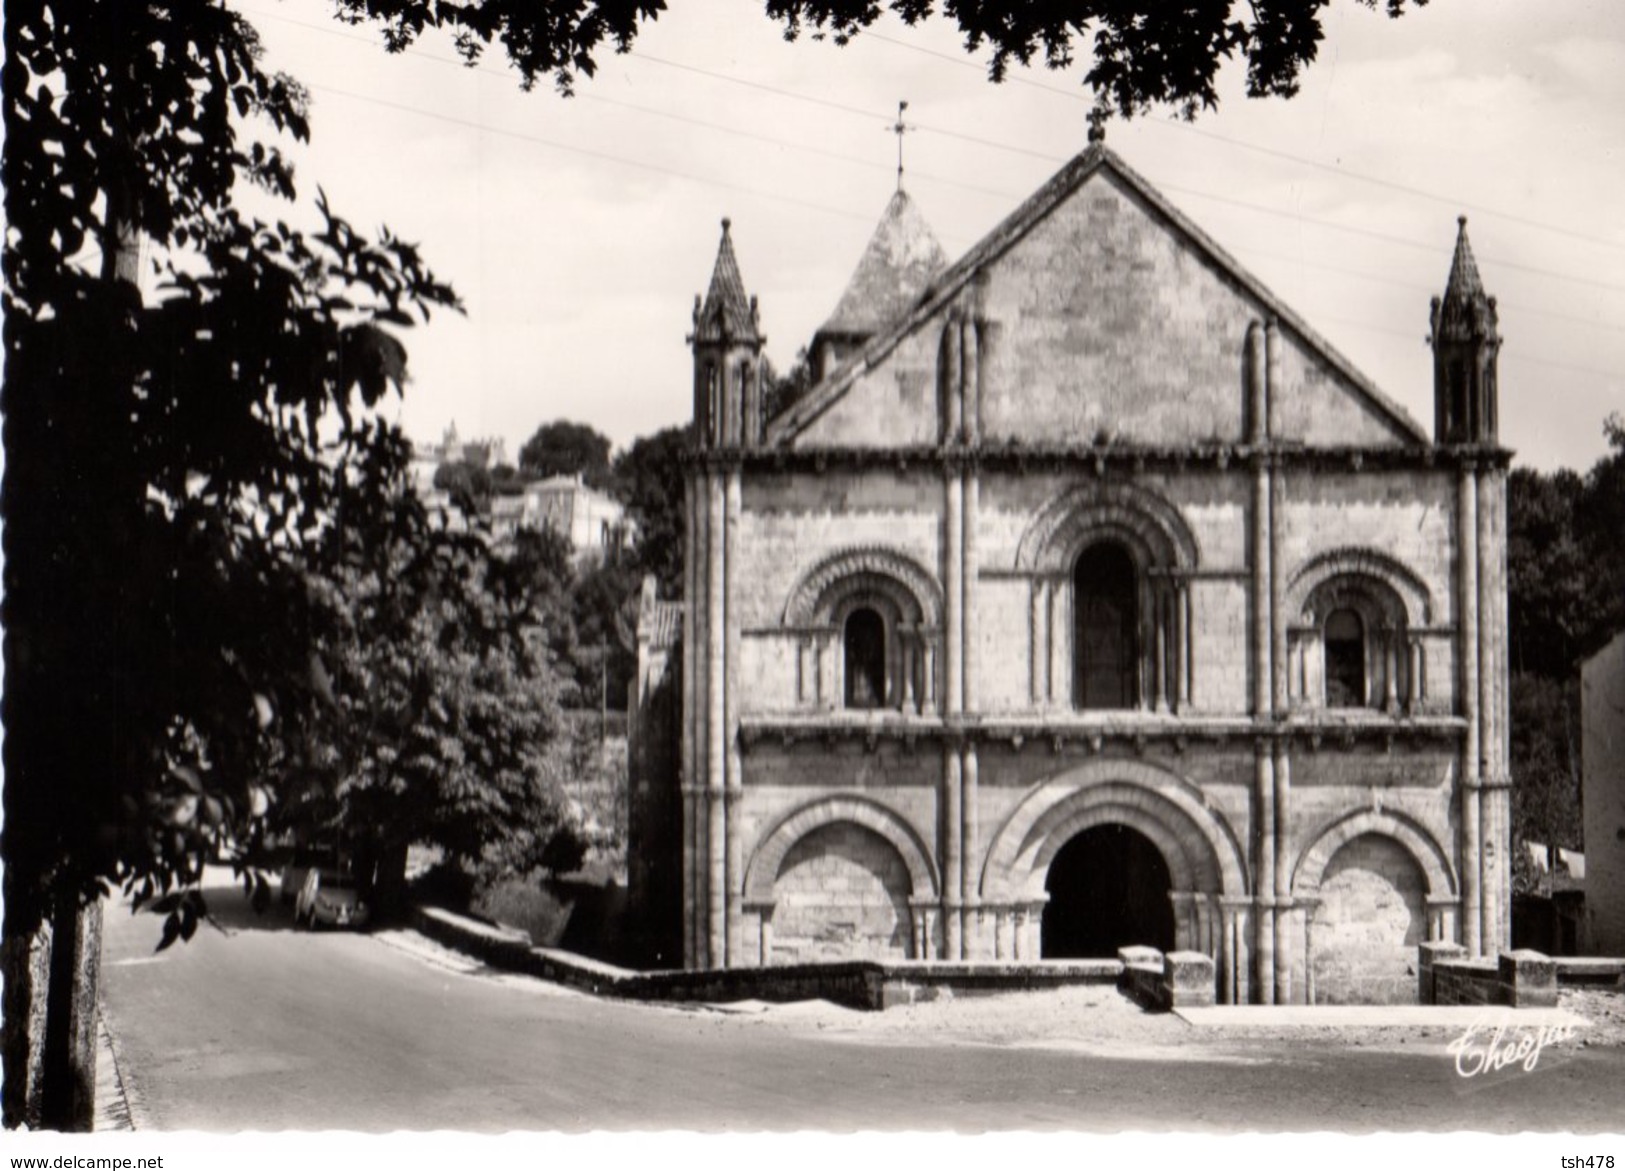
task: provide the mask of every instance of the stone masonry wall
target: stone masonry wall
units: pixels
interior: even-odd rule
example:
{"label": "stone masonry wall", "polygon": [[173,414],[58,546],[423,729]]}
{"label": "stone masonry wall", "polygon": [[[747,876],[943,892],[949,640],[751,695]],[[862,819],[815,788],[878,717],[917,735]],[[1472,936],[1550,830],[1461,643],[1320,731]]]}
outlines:
{"label": "stone masonry wall", "polygon": [[773,963],[788,963],[843,959],[909,959],[911,932],[908,871],[898,852],[875,832],[850,823],[831,823],[817,828],[800,840],[787,854],[774,887],[776,906],[773,917]]}
{"label": "stone masonry wall", "polygon": [[1416,995],[1415,958],[1417,945],[1424,939],[1427,925],[1423,874],[1402,846],[1390,838],[1368,833],[1345,844],[1331,859],[1320,887],[1321,904],[1314,914],[1314,965],[1317,1002],[1326,1004],[1371,1003],[1414,1003]]}

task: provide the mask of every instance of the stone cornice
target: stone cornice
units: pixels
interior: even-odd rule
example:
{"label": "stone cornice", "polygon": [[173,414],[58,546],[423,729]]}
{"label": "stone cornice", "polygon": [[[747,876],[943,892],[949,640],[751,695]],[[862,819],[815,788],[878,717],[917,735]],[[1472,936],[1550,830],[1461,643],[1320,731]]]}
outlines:
{"label": "stone cornice", "polygon": [[976,445],[800,448],[768,447],[689,448],[681,457],[683,464],[728,469],[739,467],[755,471],[824,471],[830,469],[923,470],[943,474],[982,469],[1003,472],[1082,470],[1096,475],[1197,470],[1228,471],[1232,465],[1250,469],[1262,465],[1289,470],[1313,469],[1330,471],[1409,470],[1440,468],[1509,468],[1513,452],[1494,445],[1440,445],[1389,447],[1336,446],[1311,448],[1296,442],[1249,443],[1216,441],[1184,445],[1078,444],[1068,445]]}
{"label": "stone cornice", "polygon": [[1360,715],[1340,713],[1334,718],[1317,718],[1298,713],[1290,719],[1212,716],[1180,717],[1122,712],[1099,716],[1080,713],[983,716],[905,716],[899,713],[850,713],[841,710],[742,716],[739,732],[743,747],[824,743],[858,742],[871,752],[888,742],[913,751],[922,741],[1003,745],[1016,752],[1032,749],[1054,752],[1096,753],[1125,747],[1140,755],[1153,748],[1178,754],[1199,746],[1278,742],[1310,752],[1335,751],[1363,745],[1389,750],[1432,743],[1458,744],[1465,733],[1467,721],[1455,716],[1389,716],[1376,711]]}

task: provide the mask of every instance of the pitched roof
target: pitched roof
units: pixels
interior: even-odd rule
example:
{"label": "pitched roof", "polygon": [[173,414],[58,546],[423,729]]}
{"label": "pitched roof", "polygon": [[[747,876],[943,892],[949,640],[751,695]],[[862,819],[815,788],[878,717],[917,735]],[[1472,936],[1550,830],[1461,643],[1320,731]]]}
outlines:
{"label": "pitched roof", "polygon": [[925,220],[905,191],[899,189],[889,201],[837,306],[819,330],[818,334],[872,335],[893,322],[909,308],[937,274],[947,266],[948,258]]}
{"label": "pitched roof", "polygon": [[732,244],[730,231],[731,221],[724,217],[722,223],[722,236],[708,292],[703,303],[695,314],[693,339],[698,342],[735,341],[755,342],[760,340],[757,332],[755,311],[746,293]]}
{"label": "pitched roof", "polygon": [[1149,183],[1100,142],[1095,142],[1065,165],[1019,207],[930,284],[909,312],[897,319],[768,425],[766,443],[786,443],[840,399],[864,372],[884,362],[901,341],[953,300],[980,271],[992,264],[1094,175],[1103,171],[1113,174],[1173,227],[1198,253],[1203,255],[1345,379],[1400,430],[1423,444],[1430,441],[1426,431],[1350,362]]}

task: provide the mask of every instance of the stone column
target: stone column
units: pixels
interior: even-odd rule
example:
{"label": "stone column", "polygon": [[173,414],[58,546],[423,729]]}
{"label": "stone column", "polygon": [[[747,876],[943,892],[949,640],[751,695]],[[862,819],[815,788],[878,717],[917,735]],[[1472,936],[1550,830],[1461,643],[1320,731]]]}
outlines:
{"label": "stone column", "polygon": [[960,321],[961,363],[963,414],[963,427],[966,441],[973,444],[979,442],[979,423],[980,405],[978,392],[980,387],[978,333],[978,323],[967,315]]}
{"label": "stone column", "polygon": [[963,473],[963,534],[961,545],[963,563],[960,579],[962,593],[960,642],[962,661],[962,693],[961,710],[974,713],[979,707],[978,601],[979,567],[977,532],[980,490],[979,470],[973,464]]}
{"label": "stone column", "polygon": [[701,782],[703,771],[697,765],[697,745],[700,739],[695,724],[701,709],[698,682],[703,639],[700,613],[704,604],[698,581],[701,558],[697,536],[699,518],[695,478],[691,469],[684,476],[684,535],[682,659],[682,700],[681,757],[679,783],[682,796],[682,892],[681,897],[683,966],[698,966],[695,925],[698,891],[695,867],[698,854],[695,835],[698,812],[694,798],[695,787]]}
{"label": "stone column", "polygon": [[1275,889],[1274,794],[1274,769],[1272,752],[1268,741],[1260,736],[1255,749],[1255,796],[1256,830],[1255,835],[1256,911],[1254,926],[1257,967],[1257,1000],[1263,1004],[1275,1004],[1275,981],[1273,893]]}
{"label": "stone column", "polygon": [[943,744],[942,821],[943,846],[942,851],[944,948],[944,959],[959,960],[962,947],[961,920],[959,916],[962,819],[962,774],[959,747],[950,741]]}
{"label": "stone column", "polygon": [[1457,540],[1459,585],[1458,656],[1460,667],[1459,709],[1466,721],[1466,735],[1461,762],[1461,873],[1463,934],[1461,941],[1471,955],[1482,955],[1480,813],[1480,728],[1478,718],[1478,574],[1476,477],[1471,463],[1464,461],[1459,478]]}
{"label": "stone column", "polygon": [[1507,941],[1501,938],[1499,856],[1503,848],[1498,816],[1502,775],[1498,721],[1500,705],[1496,685],[1500,672],[1495,634],[1497,611],[1496,555],[1494,470],[1486,466],[1477,472],[1476,582],[1478,593],[1477,609],[1479,757],[1478,774],[1484,787],[1480,797],[1480,895],[1482,951],[1493,955]]}
{"label": "stone column", "polygon": [[1188,581],[1182,579],[1177,582],[1173,605],[1174,619],[1175,665],[1175,710],[1182,715],[1190,705],[1190,657],[1189,653],[1190,621],[1189,609],[1190,603]]}
{"label": "stone column", "polygon": [[976,875],[980,849],[979,838],[979,765],[977,749],[974,741],[967,741],[963,749],[961,776],[962,785],[960,863],[958,878],[961,913],[963,918],[961,958],[970,958],[975,949],[971,919],[978,901]]}
{"label": "stone column", "polygon": [[841,630],[824,630],[819,637],[819,669],[818,673],[819,709],[827,711],[837,710],[843,703],[841,688]]}
{"label": "stone column", "polygon": [[1042,707],[1045,699],[1045,679],[1048,653],[1044,638],[1045,628],[1045,595],[1046,585],[1040,578],[1034,577],[1030,587],[1029,640],[1030,658],[1030,692],[1032,704],[1035,708]]}
{"label": "stone column", "polygon": [[1168,595],[1164,589],[1158,588],[1155,592],[1155,630],[1154,645],[1155,709],[1157,713],[1165,715],[1169,713],[1169,696],[1167,630],[1169,623],[1169,612]]}
{"label": "stone column", "polygon": [[1408,714],[1420,714],[1422,710],[1423,660],[1421,637],[1413,634],[1409,637],[1407,649],[1408,669],[1406,699],[1406,710]]}
{"label": "stone column", "polygon": [[1290,921],[1292,916],[1291,861],[1292,840],[1290,810],[1291,795],[1290,772],[1290,754],[1286,740],[1276,740],[1274,747],[1274,809],[1275,825],[1274,842],[1275,946],[1274,950],[1276,1003],[1292,1004],[1292,958]]}
{"label": "stone column", "polygon": [[1391,628],[1385,628],[1383,632],[1384,664],[1384,695],[1383,710],[1390,715],[1397,713],[1398,707],[1397,677],[1398,673],[1398,632]]}
{"label": "stone column", "polygon": [[936,655],[934,639],[930,631],[923,633],[923,663],[922,680],[924,692],[922,708],[928,712],[938,711],[938,697],[936,681]]}
{"label": "stone column", "polygon": [[707,512],[707,775],[707,891],[706,966],[719,967],[726,965],[726,837],[724,791],[726,781],[725,672],[725,491],[722,476],[714,470],[706,471]]}
{"label": "stone column", "polygon": [[1068,656],[1072,639],[1069,627],[1068,588],[1065,580],[1051,581],[1049,593],[1049,628],[1050,648],[1049,693],[1050,706],[1054,708],[1068,708],[1072,702],[1072,670]]}
{"label": "stone column", "polygon": [[727,470],[725,489],[724,569],[725,573],[725,698],[724,709],[725,731],[725,910],[727,961],[730,967],[742,964],[742,930],[740,901],[743,891],[743,846],[739,826],[739,811],[743,795],[743,773],[739,734],[741,681],[740,648],[742,618],[738,585],[740,560],[739,553],[742,506],[742,484],[737,463]]}
{"label": "stone column", "polygon": [[963,481],[957,467],[949,467],[946,477],[946,511],[945,621],[946,689],[944,709],[948,715],[960,713],[963,694],[963,674],[962,641],[964,632],[962,615],[964,554],[963,545]]}
{"label": "stone column", "polygon": [[1303,911],[1304,931],[1304,961],[1303,966],[1305,995],[1304,1004],[1311,1006],[1315,1005],[1317,999],[1316,994],[1314,968],[1313,925],[1315,913],[1320,904],[1320,900],[1316,898],[1299,899]]}
{"label": "stone column", "polygon": [[917,711],[917,697],[915,689],[915,677],[918,634],[916,627],[900,632],[899,638],[901,667],[901,687],[900,696],[901,710],[906,714],[912,714]]}

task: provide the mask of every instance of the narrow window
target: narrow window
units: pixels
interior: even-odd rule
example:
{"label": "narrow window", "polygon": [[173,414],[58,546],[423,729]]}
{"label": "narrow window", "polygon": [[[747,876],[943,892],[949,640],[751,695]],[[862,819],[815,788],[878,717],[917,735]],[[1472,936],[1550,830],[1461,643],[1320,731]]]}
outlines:
{"label": "narrow window", "polygon": [[845,706],[854,709],[872,709],[881,707],[886,703],[885,630],[884,621],[874,609],[861,608],[851,612],[846,621],[844,634],[845,666]]}
{"label": "narrow window", "polygon": [[1080,555],[1074,573],[1076,648],[1074,701],[1082,709],[1122,709],[1137,706],[1138,680],[1137,628],[1138,624],[1137,575],[1134,561],[1123,547],[1110,542],[1091,546]]}
{"label": "narrow window", "polygon": [[1326,669],[1326,702],[1328,707],[1358,707],[1366,704],[1364,630],[1362,621],[1355,611],[1346,608],[1333,611],[1326,619],[1324,638]]}

